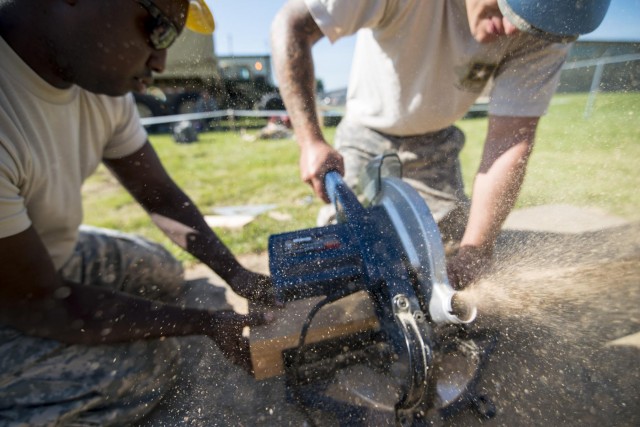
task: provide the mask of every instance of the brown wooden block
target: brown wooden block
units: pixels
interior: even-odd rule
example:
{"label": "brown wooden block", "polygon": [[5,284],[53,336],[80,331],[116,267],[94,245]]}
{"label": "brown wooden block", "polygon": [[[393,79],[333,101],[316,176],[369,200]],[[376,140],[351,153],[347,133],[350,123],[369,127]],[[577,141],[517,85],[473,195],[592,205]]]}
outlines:
{"label": "brown wooden block", "polygon": [[[272,324],[250,328],[250,348],[255,378],[260,380],[284,374],[284,363],[282,357],[282,351],[297,346],[303,324],[313,307],[323,298],[321,296],[309,299],[290,302],[282,309],[275,310],[276,319]],[[317,313],[312,322],[305,340],[306,344],[347,336],[355,333],[378,328],[379,324],[375,315],[373,305],[365,292],[361,291],[343,298],[324,307]]]}

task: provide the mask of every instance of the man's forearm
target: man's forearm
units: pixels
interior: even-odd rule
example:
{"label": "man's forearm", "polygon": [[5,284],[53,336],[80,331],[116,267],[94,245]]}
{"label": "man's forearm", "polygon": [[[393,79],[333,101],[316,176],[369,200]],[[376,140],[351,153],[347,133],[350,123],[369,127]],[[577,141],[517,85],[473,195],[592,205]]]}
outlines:
{"label": "man's forearm", "polygon": [[502,226],[514,205],[524,179],[526,168],[526,156],[524,152],[528,152],[528,146],[515,146],[505,153],[485,172],[476,174],[473,188],[471,209],[467,227],[460,245],[478,247],[490,253]]}
{"label": "man's forearm", "polygon": [[[172,241],[202,262],[214,271],[227,282],[242,267],[230,250],[211,229],[206,223],[202,214],[188,197],[179,188],[175,187],[163,193],[157,201],[165,200],[165,203],[154,203],[153,207],[147,205],[152,220]],[[173,206],[182,206],[178,210]]]}
{"label": "man's forearm", "polygon": [[272,26],[272,53],[276,73],[280,84],[279,88],[295,131],[297,140],[299,144],[309,140],[322,139],[322,134],[318,119],[315,98],[315,76],[312,49],[313,44],[323,36],[303,2],[289,2],[276,17]]}
{"label": "man's forearm", "polygon": [[231,252],[205,222],[204,217],[190,198],[181,190],[167,173],[151,145],[147,143],[141,149],[129,156],[119,159],[105,160],[105,163],[136,200],[149,214],[154,222],[172,241],[204,263],[226,280],[242,267]]}
{"label": "man's forearm", "polygon": [[206,311],[160,303],[104,288],[69,283],[65,283],[49,295],[41,295],[37,298],[22,298],[3,308],[1,317],[4,322],[30,335],[53,339],[72,344],[93,344],[123,342],[128,342],[142,339],[210,333],[213,329],[214,317]]}
{"label": "man's forearm", "polygon": [[525,175],[527,163],[532,149],[539,117],[502,117],[490,116],[489,121],[489,126],[481,164],[474,181],[471,210],[466,230],[460,246],[470,246],[478,248],[490,254],[503,224],[513,207],[519,194]]}

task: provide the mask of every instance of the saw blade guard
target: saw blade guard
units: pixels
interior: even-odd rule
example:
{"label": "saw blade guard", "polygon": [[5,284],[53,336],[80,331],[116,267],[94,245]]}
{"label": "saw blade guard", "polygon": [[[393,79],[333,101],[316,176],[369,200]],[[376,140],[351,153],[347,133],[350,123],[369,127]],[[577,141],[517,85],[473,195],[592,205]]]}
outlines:
{"label": "saw blade guard", "polygon": [[[412,270],[416,277],[419,289],[415,290],[423,297],[429,299],[428,306],[422,308],[428,311],[433,321],[438,324],[460,324],[473,322],[477,314],[476,307],[463,307],[463,309],[455,309],[461,304],[453,304],[456,292],[450,285],[448,280],[445,255],[439,230],[426,203],[411,186],[396,176],[378,177],[378,191],[372,201],[372,206],[383,206],[400,240]],[[336,208],[338,221],[348,221],[357,222],[364,214],[364,209],[353,193],[348,189],[338,172],[329,172],[325,178],[325,188],[330,199]]]}
{"label": "saw blade guard", "polygon": [[411,268],[416,277],[420,292],[424,295],[430,295],[428,306],[428,311],[433,321],[438,324],[449,323],[456,324],[471,323],[478,313],[476,307],[465,307],[460,304],[453,304],[457,292],[450,286],[447,274],[446,259],[439,229],[426,203],[410,185],[396,177],[385,177],[380,180],[379,189],[371,204],[383,206],[389,217],[401,242]]}

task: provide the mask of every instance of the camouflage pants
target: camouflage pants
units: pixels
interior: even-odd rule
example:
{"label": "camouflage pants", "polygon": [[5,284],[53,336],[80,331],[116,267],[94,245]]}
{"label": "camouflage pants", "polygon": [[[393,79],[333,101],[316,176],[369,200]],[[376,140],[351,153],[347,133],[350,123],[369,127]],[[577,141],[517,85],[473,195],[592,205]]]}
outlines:
{"label": "camouflage pants", "polygon": [[[161,339],[122,344],[89,346],[64,344],[54,340],[26,336],[12,328],[0,325],[0,426],[84,426],[127,425],[149,412],[174,382],[180,361],[176,339]],[[140,238],[106,230],[82,227],[74,255],[60,272],[68,280],[87,285],[107,287],[157,300],[175,300],[182,283],[182,266],[165,249]]]}
{"label": "camouflage pants", "polygon": [[[458,155],[463,147],[465,138],[463,132],[454,126],[432,133],[402,137],[384,134],[354,123],[346,119],[341,122],[337,129],[335,140],[336,149],[343,155],[345,163],[345,182],[358,193],[358,177],[370,160],[381,154],[392,152],[398,155],[402,164],[403,179],[418,191],[427,204],[440,228],[444,241],[459,241],[462,237],[468,215],[469,201],[465,194]],[[321,218],[330,217],[333,206],[328,206],[323,208],[318,218],[318,226],[327,222]]]}

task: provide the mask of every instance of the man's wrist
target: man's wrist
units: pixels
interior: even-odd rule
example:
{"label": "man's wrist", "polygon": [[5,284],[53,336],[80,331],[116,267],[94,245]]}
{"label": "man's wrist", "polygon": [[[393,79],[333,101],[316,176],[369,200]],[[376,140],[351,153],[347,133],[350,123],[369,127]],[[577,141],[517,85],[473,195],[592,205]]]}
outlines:
{"label": "man's wrist", "polygon": [[226,283],[231,283],[236,276],[241,273],[245,270],[243,266],[234,258],[226,261],[216,268],[212,268]]}

